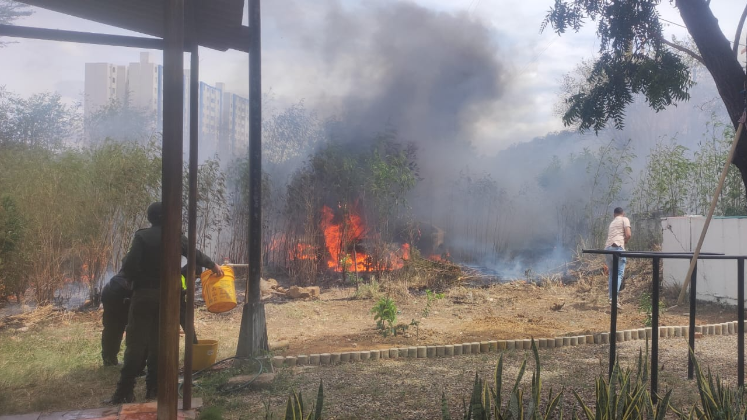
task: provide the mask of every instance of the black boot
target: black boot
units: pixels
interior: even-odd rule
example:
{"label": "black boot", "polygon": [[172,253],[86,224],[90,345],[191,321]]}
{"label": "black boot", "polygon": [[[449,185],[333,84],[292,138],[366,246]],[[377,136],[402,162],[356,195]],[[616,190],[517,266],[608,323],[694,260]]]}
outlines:
{"label": "black boot", "polygon": [[123,392],[118,389],[107,402],[108,403],[114,405],[118,405],[127,403],[131,403],[135,401],[135,399],[133,391]]}
{"label": "black boot", "polygon": [[145,399],[149,401],[154,400],[157,398],[157,385],[155,386],[147,386],[146,389],[146,394]]}
{"label": "black boot", "polygon": [[134,381],[124,381],[120,379],[118,383],[115,391],[111,398],[106,402],[110,404],[116,405],[128,403],[131,403],[135,401],[134,392],[134,388],[135,384]]}

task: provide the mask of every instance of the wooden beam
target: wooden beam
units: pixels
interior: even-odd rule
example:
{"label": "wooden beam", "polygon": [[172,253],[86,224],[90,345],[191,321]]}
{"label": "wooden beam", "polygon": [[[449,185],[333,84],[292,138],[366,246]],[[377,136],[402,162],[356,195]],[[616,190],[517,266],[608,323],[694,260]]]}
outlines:
{"label": "wooden beam", "polygon": [[[187,279],[185,329],[185,345],[183,399],[183,407],[185,411],[191,409],[192,395],[192,359],[193,355],[194,319],[195,276],[196,268],[196,224],[197,202],[198,142],[199,134],[198,130],[199,96],[199,47],[195,42],[196,38],[193,30],[190,34],[190,42],[192,46],[190,57],[190,123],[189,166],[188,181],[189,185],[188,202],[188,234]],[[189,4],[188,13],[189,22],[193,23],[193,28],[196,17],[196,0],[191,0]]]}
{"label": "wooden beam", "polygon": [[0,27],[0,36],[5,36],[21,38],[81,43],[99,45],[104,45],[162,50],[164,44],[162,39],[156,38],[139,37],[74,31],[41,28],[2,24]]}
{"label": "wooden beam", "polygon": [[162,153],[162,203],[163,207],[162,250],[159,322],[158,385],[158,405],[157,412],[159,420],[176,420],[178,399],[179,325],[179,316],[181,288],[180,284],[182,204],[183,102],[184,0],[166,0],[164,13],[165,35],[164,39],[163,128]]}
{"label": "wooden beam", "polygon": [[261,212],[262,196],[262,145],[261,141],[262,129],[261,106],[262,102],[261,79],[261,25],[260,0],[248,0],[248,15],[250,43],[249,56],[249,192],[248,255],[249,275],[237,350],[237,357],[256,356],[268,349],[264,305],[260,301],[261,294],[260,290],[262,235],[262,216]]}

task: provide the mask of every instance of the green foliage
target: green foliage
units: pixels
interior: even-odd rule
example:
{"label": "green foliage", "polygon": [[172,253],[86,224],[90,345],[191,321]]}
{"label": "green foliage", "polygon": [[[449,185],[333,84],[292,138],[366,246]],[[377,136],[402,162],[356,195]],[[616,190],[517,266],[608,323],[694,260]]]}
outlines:
{"label": "green foliage", "polygon": [[427,288],[426,290],[426,305],[422,311],[422,316],[427,318],[430,313],[431,307],[434,301],[442,299],[446,296],[442,293],[435,293]]}
{"label": "green foliage", "polygon": [[[651,294],[647,292],[642,292],[639,302],[639,310],[644,313],[646,317],[644,321],[644,325],[648,327],[652,326],[652,316],[653,308]],[[665,302],[661,299],[659,302],[659,313],[662,314],[665,312],[666,308]]]}
{"label": "green foliage", "polygon": [[[503,355],[500,356],[494,374],[494,383],[492,388],[476,374],[469,403],[463,402],[463,420],[538,420],[563,419],[562,400],[563,391],[554,396],[551,388],[544,409],[541,405],[542,386],[541,377],[541,367],[536,342],[532,339],[532,349],[535,361],[535,369],[532,376],[531,389],[531,394],[527,400],[520,385],[526,369],[526,358],[523,362],[512,388],[507,396],[503,394]],[[447,403],[442,395],[442,419],[450,419]]]}
{"label": "green foliage", "polygon": [[694,361],[694,368],[700,399],[700,406],[695,405],[687,414],[677,412],[681,420],[734,420],[747,418],[747,401],[745,401],[745,393],[743,388],[735,389],[724,383],[718,375],[714,378],[709,368],[705,375],[691,350],[691,355]]}
{"label": "green foliage", "polygon": [[650,107],[659,111],[670,105],[689,99],[688,91],[692,84],[688,67],[679,56],[668,49],[663,41],[662,29],[657,10],[658,0],[649,0],[638,2],[591,2],[583,0],[556,0],[540,28],[544,30],[548,24],[560,35],[570,30],[578,31],[589,19],[597,23],[597,33],[600,39],[598,56],[585,77],[584,87],[568,93],[563,121],[566,126],[577,124],[582,131],[593,129],[597,133],[611,120],[617,129],[624,127],[625,107],[633,103],[635,94],[644,95]]}
{"label": "green foliage", "polygon": [[[284,419],[287,420],[323,420],[322,414],[324,398],[323,387],[323,382],[320,380],[316,402],[308,411],[304,404],[301,392],[298,393],[294,392],[288,397]],[[271,420],[273,417],[269,410],[269,406],[266,404],[266,411],[265,420]]]}
{"label": "green foliage", "polygon": [[619,363],[615,363],[611,377],[607,380],[605,374],[596,378],[594,410],[584,403],[578,393],[573,392],[581,409],[580,417],[574,412],[573,419],[598,420],[616,420],[621,419],[641,420],[648,419],[663,420],[669,408],[672,391],[668,391],[663,398],[654,404],[648,391],[649,370],[648,361],[648,341],[645,356],[639,351],[635,372],[628,368],[624,370],[620,368]]}
{"label": "green foliage", "polygon": [[[357,287],[353,298],[360,299],[378,299],[381,295],[381,287],[379,283],[373,278],[369,283],[364,283],[362,279],[358,278]],[[352,277],[355,278],[355,276]]]}
{"label": "green foliage", "polygon": [[636,213],[653,214],[660,216],[677,216],[685,214],[688,209],[688,196],[691,181],[690,177],[693,172],[693,164],[686,155],[689,149],[676,143],[675,139],[661,139],[654,147],[648,156],[645,169],[641,172],[638,185],[633,193],[633,198],[630,205]]}
{"label": "green foliage", "polygon": [[200,410],[197,420],[223,420],[223,411],[222,407],[218,406],[212,406],[208,407],[205,407]]}
{"label": "green foliage", "polygon": [[[208,159],[198,166],[197,177],[197,215],[196,228],[197,248],[204,250],[212,240],[219,237],[223,228],[228,227],[231,222],[226,175],[221,169],[218,155]],[[188,165],[185,161],[183,175],[183,183],[184,187],[182,191],[183,213],[183,231],[187,231],[187,209],[189,193],[189,170]]]}
{"label": "green foliage", "polygon": [[23,248],[26,222],[12,197],[5,195],[0,198],[0,299],[12,294],[19,296],[25,291],[27,283],[25,273],[31,260],[28,255],[30,250]]}
{"label": "green foliage", "polygon": [[396,334],[395,328],[397,312],[397,308],[395,302],[391,299],[387,297],[382,297],[370,311],[374,315],[374,319],[377,323],[377,327],[385,337],[391,333]]}
{"label": "green foliage", "polygon": [[65,105],[58,93],[40,93],[24,98],[15,95],[0,87],[0,145],[24,145],[32,147],[44,147],[50,149],[62,149],[65,140],[73,139],[79,132],[80,118],[76,107]]}
{"label": "green foliage", "polygon": [[56,290],[66,281],[77,279],[90,283],[92,298],[97,295],[97,290],[110,262],[115,270],[125,253],[133,231],[143,226],[145,208],[160,195],[160,156],[155,146],[107,142],[97,147],[86,150],[67,150],[56,152],[44,148],[21,145],[0,146],[0,190],[14,201],[24,220],[23,247],[33,260],[20,275],[28,277],[38,303],[51,302]]}

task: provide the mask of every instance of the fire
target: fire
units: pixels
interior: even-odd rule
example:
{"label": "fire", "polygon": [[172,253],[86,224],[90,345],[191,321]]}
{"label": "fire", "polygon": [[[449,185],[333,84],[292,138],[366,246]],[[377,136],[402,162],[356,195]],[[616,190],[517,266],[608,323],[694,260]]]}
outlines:
{"label": "fire", "polygon": [[342,271],[343,267],[348,271],[367,271],[367,265],[368,255],[363,252],[343,250],[343,245],[355,247],[366,235],[367,229],[360,216],[357,214],[355,205],[352,207],[352,211],[348,213],[345,226],[341,223],[335,223],[334,218],[334,213],[331,208],[325,205],[321,211],[321,226],[325,239],[325,243],[329,256],[327,261],[328,267],[337,271]]}

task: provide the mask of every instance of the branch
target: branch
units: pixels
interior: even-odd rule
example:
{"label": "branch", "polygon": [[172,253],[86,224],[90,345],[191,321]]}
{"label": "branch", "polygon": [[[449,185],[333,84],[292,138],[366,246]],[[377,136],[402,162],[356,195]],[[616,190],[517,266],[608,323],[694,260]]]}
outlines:
{"label": "branch", "polygon": [[738,57],[738,51],[739,43],[744,24],[747,17],[747,4],[740,18],[736,32],[733,44],[733,50],[735,57]]}
{"label": "branch", "polygon": [[662,37],[661,40],[664,44],[686,54],[690,56],[702,64],[705,65],[703,58],[699,55],[691,50],[687,48],[669,41]]}

